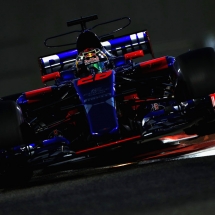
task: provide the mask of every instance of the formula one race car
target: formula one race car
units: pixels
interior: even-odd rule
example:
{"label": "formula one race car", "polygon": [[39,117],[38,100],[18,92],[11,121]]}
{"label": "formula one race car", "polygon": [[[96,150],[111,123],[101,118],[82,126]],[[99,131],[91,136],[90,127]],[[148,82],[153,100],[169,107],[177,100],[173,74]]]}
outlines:
{"label": "formula one race car", "polygon": [[[130,18],[126,17],[98,24],[91,28],[86,27],[87,22],[97,19],[97,15],[94,15],[67,22],[68,26],[81,24],[81,30],[58,35],[45,40],[45,46],[54,47],[48,44],[51,40],[72,33],[79,32],[75,49],[64,51],[47,56],[39,57],[39,63],[43,82],[46,87],[26,92],[1,98],[0,107],[0,169],[2,175],[11,177],[11,173],[18,169],[18,175],[31,177],[26,168],[21,174],[21,168],[24,167],[33,170],[64,161],[93,156],[97,155],[117,147],[129,146],[131,150],[133,145],[144,143],[150,140],[158,138],[170,133],[172,134],[183,130],[190,134],[196,133],[195,126],[207,124],[214,120],[215,93],[215,54],[213,48],[208,47],[187,52],[175,58],[166,55],[155,59],[147,30],[141,31],[115,38],[112,34],[130,25]],[[109,34],[98,36],[92,32],[96,27],[111,23],[124,20],[127,24]],[[142,58],[149,53],[153,59],[138,63],[138,58]],[[52,85],[46,85],[51,81]]]}

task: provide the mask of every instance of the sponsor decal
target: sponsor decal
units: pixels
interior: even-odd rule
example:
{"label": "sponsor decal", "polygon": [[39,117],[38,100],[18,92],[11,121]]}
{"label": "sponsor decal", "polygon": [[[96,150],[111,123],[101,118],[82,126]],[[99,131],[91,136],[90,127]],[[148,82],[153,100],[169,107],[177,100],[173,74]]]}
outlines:
{"label": "sponsor decal", "polygon": [[155,104],[152,104],[152,111],[154,111],[164,109],[164,106],[157,103],[153,103]]}

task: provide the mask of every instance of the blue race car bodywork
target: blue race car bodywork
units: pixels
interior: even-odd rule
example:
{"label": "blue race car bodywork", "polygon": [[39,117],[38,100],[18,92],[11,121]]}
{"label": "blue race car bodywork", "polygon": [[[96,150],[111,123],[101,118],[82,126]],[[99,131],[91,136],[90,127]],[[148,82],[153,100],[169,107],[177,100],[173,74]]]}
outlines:
{"label": "blue race car bodywork", "polygon": [[[0,133],[1,167],[2,172],[7,172],[8,163],[23,167],[23,163],[27,164],[32,170],[67,160],[76,159],[81,156],[88,157],[119,146],[130,144],[130,147],[168,134],[186,130],[189,133],[196,133],[195,124],[206,124],[214,118],[214,99],[215,63],[214,50],[210,48],[205,48],[182,54],[176,58],[169,56],[155,58],[152,49],[149,36],[146,30],[115,38],[108,34],[102,37],[97,37],[92,31],[96,26],[90,29],[86,29],[86,23],[98,17],[92,16],[72,21],[67,25],[81,24],[82,29],[76,43],[76,48],[47,56],[39,57],[39,62],[42,82],[47,85],[43,88],[11,96],[3,97],[0,105],[1,127]],[[151,54],[152,60],[136,62],[139,57],[143,58],[147,54]],[[50,81],[54,81],[53,85],[47,86]],[[14,131],[10,127],[12,122],[14,126]],[[49,40],[56,37],[47,38],[45,44]],[[99,70],[101,64],[105,69]],[[127,20],[131,23],[129,18],[121,18]],[[105,61],[99,61],[105,56]]]}

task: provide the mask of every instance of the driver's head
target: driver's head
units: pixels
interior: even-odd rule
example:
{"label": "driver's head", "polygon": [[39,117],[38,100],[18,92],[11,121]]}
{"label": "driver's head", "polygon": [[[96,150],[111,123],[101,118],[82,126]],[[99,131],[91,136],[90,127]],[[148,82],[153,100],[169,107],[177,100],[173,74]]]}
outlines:
{"label": "driver's head", "polygon": [[77,49],[79,54],[88,48],[97,48],[101,49],[102,47],[102,46],[99,39],[96,34],[88,30],[87,30],[83,32],[78,36],[77,41]]}
{"label": "driver's head", "polygon": [[109,62],[107,57],[100,49],[96,48],[87,48],[89,49],[85,49],[83,52],[79,53],[78,57],[76,59],[76,64],[77,72],[76,76],[78,77],[82,77],[90,74],[94,74],[101,73],[107,70]]}

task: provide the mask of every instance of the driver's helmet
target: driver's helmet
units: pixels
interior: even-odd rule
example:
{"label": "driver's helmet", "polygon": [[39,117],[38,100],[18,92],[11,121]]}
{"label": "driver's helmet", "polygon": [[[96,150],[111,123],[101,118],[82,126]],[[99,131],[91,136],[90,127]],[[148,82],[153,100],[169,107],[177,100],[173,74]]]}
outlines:
{"label": "driver's helmet", "polygon": [[101,73],[107,71],[109,62],[107,57],[104,52],[97,48],[87,48],[89,49],[85,49],[83,52],[79,53],[78,57],[76,59],[76,65],[77,71],[76,76],[79,77],[83,77],[88,75],[93,74]]}

